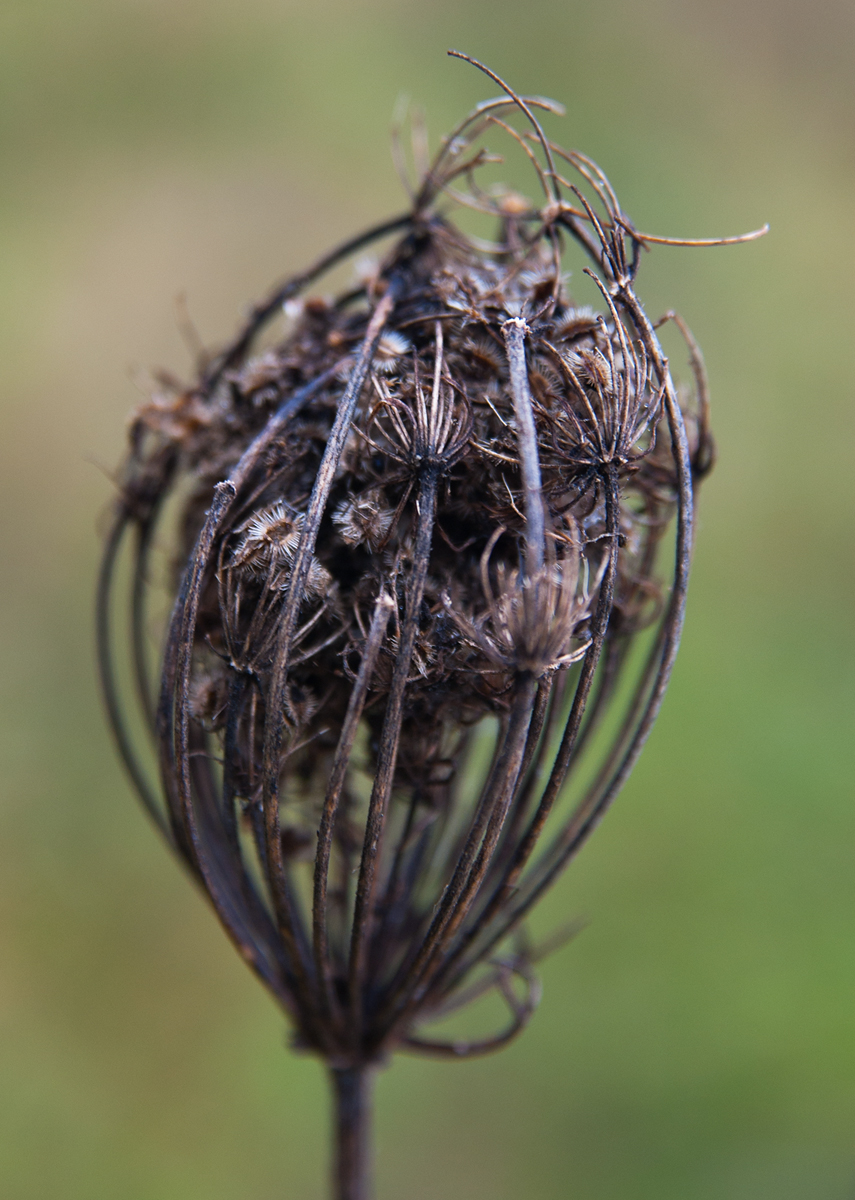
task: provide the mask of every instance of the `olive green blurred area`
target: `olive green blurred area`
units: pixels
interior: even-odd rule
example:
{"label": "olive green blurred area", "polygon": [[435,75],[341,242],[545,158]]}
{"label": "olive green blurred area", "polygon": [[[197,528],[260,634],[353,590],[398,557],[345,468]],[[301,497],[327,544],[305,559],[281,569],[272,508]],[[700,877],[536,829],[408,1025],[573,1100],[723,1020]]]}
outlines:
{"label": "olive green blurred area", "polygon": [[227,339],[248,303],[332,244],[405,205],[388,148],[392,113],[402,93],[425,107],[433,140],[495,86],[443,52],[452,45],[486,60],[519,89],[554,96],[568,107],[554,134],[599,160],[639,229],[679,237],[731,235],[771,222],[770,236],[750,245],[702,250],[655,248],[643,259],[638,288],[651,314],[678,309],[706,349],[721,461],[702,492],[698,546],[683,649],[661,717],[635,775],[607,819],[534,920],[541,933],[578,916],[586,929],[543,967],[544,1000],[527,1033],[501,1056],[457,1065],[398,1058],[378,1082],[378,1193],[381,1200],[845,1200],[855,1198],[855,888],[852,729],[853,330],[855,246],[855,12],[848,0],[590,1],[340,0],[3,0],[0,10],[0,400],[2,407],[0,634],[0,1195],[9,1200],[318,1200],[325,1194],[326,1088],[319,1065],[288,1051],[285,1024],[137,809],[106,733],[94,677],[90,601],[113,471],[145,368],[157,364],[186,375],[192,366],[175,311],[180,294],[207,345]]}

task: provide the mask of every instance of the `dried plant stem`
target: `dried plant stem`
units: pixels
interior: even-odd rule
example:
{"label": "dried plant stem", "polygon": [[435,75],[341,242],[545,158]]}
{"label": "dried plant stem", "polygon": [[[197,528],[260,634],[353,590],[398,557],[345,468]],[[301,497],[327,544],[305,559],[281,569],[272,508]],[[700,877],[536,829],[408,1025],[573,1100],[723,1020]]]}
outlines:
{"label": "dried plant stem", "polygon": [[526,538],[526,553],[525,570],[531,577],[543,567],[545,540],[545,520],[537,437],[529,389],[525,353],[526,324],[522,319],[513,318],[504,323],[503,330],[507,352],[519,444],[520,463],[525,492]]}
{"label": "dried plant stem", "polygon": [[437,485],[436,471],[432,471],[426,475],[419,493],[419,511],[414,555],[417,566],[409,581],[400,651],[396,662],[378,755],[378,764],[367,817],[354,912],[350,962],[350,994],[354,1031],[357,1037],[361,1026],[368,942],[371,931],[376,874],[376,862],[381,846],[392,788],[394,768],[398,751],[405,691],[418,629],[418,616],[423,599],[436,507]]}
{"label": "dried plant stem", "polygon": [[331,965],[328,954],[328,939],[326,905],[330,853],[333,837],[334,825],[358,724],[361,717],[370,680],[393,606],[393,600],[382,592],[377,601],[359,672],[351,697],[345,722],[330,775],[318,836],[318,847],[315,864],[313,918],[316,969],[323,984],[322,1001],[327,1011],[332,1012],[335,1006]]}
{"label": "dried plant stem", "polygon": [[369,1139],[372,1102],[373,1069],[363,1065],[344,1068],[331,1068],[330,1077],[333,1094],[333,1200],[370,1200],[370,1144]]}

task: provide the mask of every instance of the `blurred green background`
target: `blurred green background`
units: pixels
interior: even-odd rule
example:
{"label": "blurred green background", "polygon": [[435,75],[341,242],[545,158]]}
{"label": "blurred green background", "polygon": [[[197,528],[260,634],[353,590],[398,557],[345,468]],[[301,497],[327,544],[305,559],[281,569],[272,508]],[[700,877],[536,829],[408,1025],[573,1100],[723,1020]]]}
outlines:
{"label": "blurred green background", "polygon": [[139,366],[190,367],[173,309],[180,292],[209,344],[229,336],[245,304],[335,241],[402,207],[387,134],[401,92],[426,106],[433,138],[494,87],[443,52],[453,45],[483,58],[521,89],[553,95],[568,105],[561,138],[599,159],[640,229],[680,236],[730,235],[771,221],[771,236],[750,246],[694,251],[659,248],[645,258],[638,286],[651,313],[678,308],[703,342],[712,380],[721,463],[703,491],[699,543],[684,646],[660,722],[630,786],[537,919],[541,929],[576,914],[591,919],[584,933],[544,966],[545,999],[527,1035],[498,1058],[453,1066],[400,1058],[378,1083],[379,1200],[853,1200],[855,1189],[855,809],[852,803],[852,505],[855,203],[855,11],[849,0],[560,0],[315,0],[3,0],[0,4],[0,357],[2,529],[0,736],[0,1195],[9,1200],[317,1200],[325,1194],[326,1091],[318,1065],[284,1051],[284,1024],[136,808],[105,732],[92,670],[91,595],[100,534]]}

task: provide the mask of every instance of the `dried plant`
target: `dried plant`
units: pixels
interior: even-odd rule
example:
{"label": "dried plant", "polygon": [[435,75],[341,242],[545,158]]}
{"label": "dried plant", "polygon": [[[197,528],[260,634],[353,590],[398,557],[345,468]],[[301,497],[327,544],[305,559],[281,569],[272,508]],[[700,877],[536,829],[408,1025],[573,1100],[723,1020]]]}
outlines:
{"label": "dried plant", "polygon": [[[483,67],[504,91],[462,120],[423,172],[409,211],[345,244],[254,308],[233,344],[204,362],[189,388],[167,380],[135,417],[100,583],[98,613],[103,685],[116,738],[136,787],[158,828],[203,887],[235,945],[293,1022],[296,1043],[328,1063],[337,1100],[335,1194],[342,1200],[367,1197],[366,1127],[370,1075],[395,1049],[462,1059],[504,1046],[522,1030],[538,1002],[533,966],[540,953],[519,931],[528,911],[581,847],[626,780],[657,715],[677,651],[689,577],[694,486],[713,461],[701,355],[682,322],[696,379],[693,396],[680,396],[634,285],[641,250],[658,240],[633,228],[602,171],[588,158],[548,141],[536,113],[558,107],[540,98],[521,98]],[[479,183],[478,170],[494,160],[480,140],[498,132],[524,151],[544,193],[541,205]],[[509,1006],[506,1028],[469,1043],[426,1036],[423,1027],[493,989]],[[398,235],[371,278],[333,302],[294,300],[321,274],[370,242]],[[155,545],[170,545],[171,614],[164,631],[155,685],[148,639]],[[587,252],[602,311],[575,306],[565,291],[561,257],[568,238]],[[448,214],[451,200],[493,218],[499,234],[492,244],[465,235]],[[159,785],[134,747],[138,712],[160,755]],[[285,305],[289,331],[264,350],[257,342]],[[131,568],[116,569],[129,538]],[[123,698],[129,673],[137,699]]]}

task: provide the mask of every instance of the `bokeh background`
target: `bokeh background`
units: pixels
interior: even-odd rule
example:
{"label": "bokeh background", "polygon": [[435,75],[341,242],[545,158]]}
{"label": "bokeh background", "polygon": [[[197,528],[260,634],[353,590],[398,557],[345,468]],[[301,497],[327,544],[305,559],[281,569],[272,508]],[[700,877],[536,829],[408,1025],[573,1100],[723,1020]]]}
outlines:
{"label": "bokeh background", "polygon": [[556,96],[569,108],[561,137],[599,159],[640,228],[684,237],[732,234],[771,221],[771,236],[750,246],[702,250],[657,249],[644,259],[639,288],[651,312],[680,309],[706,347],[721,462],[705,488],[685,643],[658,727],[623,797],[537,919],[542,929],[573,915],[590,919],[585,932],[544,966],[545,999],[528,1033],[498,1058],[453,1066],[400,1058],[378,1083],[379,1200],[851,1200],[855,1195],[855,815],[852,784],[853,272],[855,261],[855,12],[849,0],[313,0],[3,0],[0,4],[0,531],[0,1194],[9,1200],[318,1200],[325,1194],[326,1090],[319,1066],[285,1051],[284,1024],[136,808],[105,731],[94,679],[90,607],[99,536],[140,367],[190,368],[173,307],[180,292],[207,343],[225,340],[246,303],[335,241],[402,207],[388,148],[391,113],[401,92],[426,106],[433,138],[494,87],[443,52],[452,45],[486,59],[520,89]]}

